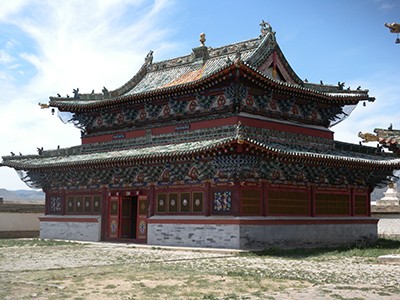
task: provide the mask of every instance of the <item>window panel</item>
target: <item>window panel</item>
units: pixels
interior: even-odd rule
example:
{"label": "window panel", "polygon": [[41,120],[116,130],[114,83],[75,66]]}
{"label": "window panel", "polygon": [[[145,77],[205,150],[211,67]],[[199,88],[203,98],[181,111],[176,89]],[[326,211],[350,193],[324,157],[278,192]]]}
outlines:
{"label": "window panel", "polygon": [[71,196],[67,198],[67,212],[69,213],[73,213],[75,210],[75,197],[71,197]]}
{"label": "window panel", "polygon": [[171,193],[168,198],[169,200],[168,205],[169,203],[169,212],[177,212],[178,210],[178,194],[176,193]]}
{"label": "window panel", "polygon": [[157,197],[157,212],[166,212],[167,202],[167,195],[165,194],[158,194]]}
{"label": "window panel", "polygon": [[96,213],[100,212],[101,206],[101,197],[99,196],[94,196],[93,199],[93,212]]}
{"label": "window panel", "polygon": [[261,214],[261,194],[260,190],[243,190],[242,193],[241,203],[242,207],[242,214],[247,215],[257,215]]}
{"label": "window panel", "polygon": [[92,197],[86,196],[84,199],[84,212],[92,212],[93,208],[92,207]]}
{"label": "window panel", "polygon": [[365,195],[355,195],[355,205],[354,214],[357,215],[368,215],[368,207],[367,196]]}
{"label": "window panel", "polygon": [[350,198],[348,194],[328,194],[316,193],[316,215],[350,215],[350,203],[349,198]]}
{"label": "window panel", "polygon": [[191,194],[189,193],[181,193],[180,202],[180,207],[182,212],[190,212],[191,208]]}
{"label": "window panel", "polygon": [[201,192],[193,192],[193,212],[202,212],[203,210],[203,193]]}
{"label": "window panel", "polygon": [[226,213],[231,211],[232,199],[232,192],[230,191],[215,191],[214,193],[213,208],[214,212],[219,213]]}
{"label": "window panel", "polygon": [[268,215],[310,215],[309,206],[309,195],[307,192],[297,191],[272,190],[268,192]]}

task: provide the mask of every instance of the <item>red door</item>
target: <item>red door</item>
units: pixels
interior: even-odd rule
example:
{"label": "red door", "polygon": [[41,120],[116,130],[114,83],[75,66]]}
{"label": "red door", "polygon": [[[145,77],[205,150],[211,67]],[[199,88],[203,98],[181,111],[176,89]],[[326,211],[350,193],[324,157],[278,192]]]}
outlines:
{"label": "red door", "polygon": [[121,202],[120,223],[120,237],[123,238],[135,238],[134,233],[133,227],[132,229],[132,224],[136,215],[133,210],[134,208],[135,210],[136,203],[132,203],[136,200],[131,197],[122,197]]}
{"label": "red door", "polygon": [[120,198],[122,197],[115,196],[111,196],[113,197],[109,197],[109,237],[115,238],[119,237],[119,214]]}
{"label": "red door", "polygon": [[147,212],[148,214],[147,196],[139,195],[141,196],[113,196],[109,197],[109,238],[125,238],[145,240],[147,239]]}
{"label": "red door", "polygon": [[137,224],[136,228],[137,230],[136,235],[137,239],[144,240],[148,239],[147,238],[147,219],[148,211],[147,196],[141,195],[138,196],[137,207]]}

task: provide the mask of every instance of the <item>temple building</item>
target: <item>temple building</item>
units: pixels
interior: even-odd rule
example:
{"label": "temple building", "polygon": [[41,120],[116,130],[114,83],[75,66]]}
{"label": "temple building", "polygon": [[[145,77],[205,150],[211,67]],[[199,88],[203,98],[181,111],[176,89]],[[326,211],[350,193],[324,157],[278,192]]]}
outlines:
{"label": "temple building", "polygon": [[1,166],[13,167],[30,187],[42,188],[46,195],[46,211],[40,222],[41,238],[88,240],[124,240],[159,245],[253,249],[268,247],[329,246],[374,240],[377,236],[377,220],[370,216],[370,193],[376,185],[388,182],[400,163],[390,153],[383,153],[375,148],[335,141],[332,126],[348,117],[358,103],[376,100],[365,90],[344,89],[344,82],[334,85],[309,83],[300,79],[289,64],[279,46],[274,32],[268,23],[262,22],[260,37],[216,48],[206,46],[205,34],[200,35],[200,43],[189,55],[153,63],[153,51],[149,52],[138,72],[122,86],[114,90],[84,94],[74,89],[74,98],[50,97],[49,106],[66,122],[73,122],[81,132],[82,145],[56,150],[40,149],[38,155],[4,156]]}

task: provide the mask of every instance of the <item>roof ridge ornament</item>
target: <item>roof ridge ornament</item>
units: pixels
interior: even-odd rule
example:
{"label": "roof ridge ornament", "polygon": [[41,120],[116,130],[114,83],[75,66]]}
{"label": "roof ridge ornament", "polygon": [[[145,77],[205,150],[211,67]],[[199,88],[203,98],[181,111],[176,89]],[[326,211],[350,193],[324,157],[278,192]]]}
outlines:
{"label": "roof ridge ornament", "polygon": [[199,42],[200,40],[200,46],[192,49],[193,53],[191,54],[194,55],[194,60],[197,61],[201,61],[204,65],[205,61],[209,58],[208,48],[205,45],[206,38],[205,37],[205,33],[201,33],[200,36]]}
{"label": "roof ridge ornament", "polygon": [[151,49],[146,56],[145,59],[145,64],[147,65],[151,65],[153,61],[153,52]]}
{"label": "roof ridge ornament", "polygon": [[261,26],[261,36],[264,36],[268,34],[269,33],[273,33],[273,34],[276,32],[273,32],[272,27],[273,26],[269,25],[271,24],[263,20],[262,21],[259,25]]}
{"label": "roof ridge ornament", "polygon": [[236,67],[239,67],[241,65],[242,61],[241,53],[238,49],[237,52],[235,54],[235,59],[234,63]]}
{"label": "roof ridge ornament", "polygon": [[205,33],[201,33],[200,36],[200,40],[199,38],[200,44],[200,46],[205,46],[206,39],[205,36],[206,36]]}

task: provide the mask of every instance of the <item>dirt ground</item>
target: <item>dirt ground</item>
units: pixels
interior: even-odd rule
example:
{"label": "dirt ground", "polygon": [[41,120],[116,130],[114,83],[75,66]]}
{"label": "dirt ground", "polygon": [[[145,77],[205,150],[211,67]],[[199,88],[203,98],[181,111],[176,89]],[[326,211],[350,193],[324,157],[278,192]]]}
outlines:
{"label": "dirt ground", "polygon": [[0,299],[186,299],[375,299],[400,299],[400,265],[379,263],[376,258],[350,257],[310,257],[299,259],[278,258],[248,254],[171,250],[127,244],[95,243],[58,243],[46,245],[13,245],[0,248]]}

